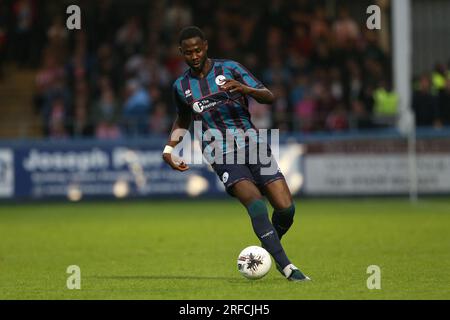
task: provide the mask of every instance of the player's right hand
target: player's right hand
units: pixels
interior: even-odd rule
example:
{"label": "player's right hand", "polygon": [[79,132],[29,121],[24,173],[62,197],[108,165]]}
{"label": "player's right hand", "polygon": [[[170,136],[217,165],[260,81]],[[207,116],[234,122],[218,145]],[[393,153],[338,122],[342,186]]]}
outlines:
{"label": "player's right hand", "polygon": [[163,155],[163,159],[172,169],[177,170],[182,172],[188,170],[189,168],[189,166],[181,159],[169,153],[164,153]]}

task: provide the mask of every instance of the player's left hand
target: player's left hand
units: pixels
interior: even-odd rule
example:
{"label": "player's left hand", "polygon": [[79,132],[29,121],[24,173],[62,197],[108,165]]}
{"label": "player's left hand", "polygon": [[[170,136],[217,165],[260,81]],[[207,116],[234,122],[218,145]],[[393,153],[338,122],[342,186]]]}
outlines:
{"label": "player's left hand", "polygon": [[247,86],[236,80],[232,79],[226,79],[224,85],[220,86],[221,89],[225,91],[234,92],[238,92],[244,95],[246,95],[250,93],[251,92],[251,88]]}
{"label": "player's left hand", "polygon": [[162,156],[164,161],[173,169],[176,170],[183,172],[184,171],[189,170],[189,166],[180,158],[179,158],[176,156],[169,153],[164,153]]}

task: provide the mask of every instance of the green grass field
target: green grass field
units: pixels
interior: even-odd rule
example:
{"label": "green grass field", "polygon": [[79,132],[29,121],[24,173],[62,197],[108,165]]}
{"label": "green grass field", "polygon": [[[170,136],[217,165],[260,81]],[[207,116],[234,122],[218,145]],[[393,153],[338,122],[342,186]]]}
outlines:
{"label": "green grass field", "polygon": [[[257,281],[246,280],[237,272],[236,259],[241,249],[249,245],[258,244],[246,213],[237,201],[165,201],[53,204],[0,205],[0,299],[437,299],[450,299],[450,199],[424,200],[412,206],[405,200],[363,199],[357,200],[298,200],[295,224],[283,241],[286,250],[292,261],[314,280],[307,283],[291,283],[282,278],[273,267],[265,278]],[[81,269],[81,290],[69,290],[66,286],[67,275],[66,270],[69,265],[78,265]],[[381,290],[369,290],[365,283],[369,276],[366,272],[368,265],[378,265],[381,269]]]}

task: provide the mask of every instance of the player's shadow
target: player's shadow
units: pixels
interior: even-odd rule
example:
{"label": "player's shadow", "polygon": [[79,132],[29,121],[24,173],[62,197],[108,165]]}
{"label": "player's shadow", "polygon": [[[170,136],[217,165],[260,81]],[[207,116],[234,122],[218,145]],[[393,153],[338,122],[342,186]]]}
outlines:
{"label": "player's shadow", "polygon": [[126,275],[119,275],[115,276],[111,275],[112,276],[92,276],[88,278],[115,280],[217,280],[236,281],[236,278],[229,277],[211,276],[192,276],[162,275],[136,275],[132,276]]}

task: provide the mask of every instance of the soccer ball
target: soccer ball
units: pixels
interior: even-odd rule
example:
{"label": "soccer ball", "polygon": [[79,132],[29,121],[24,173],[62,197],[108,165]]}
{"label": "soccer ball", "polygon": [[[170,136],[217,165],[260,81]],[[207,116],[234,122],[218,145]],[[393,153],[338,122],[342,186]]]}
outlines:
{"label": "soccer ball", "polygon": [[238,257],[237,262],[238,269],[241,274],[245,277],[249,279],[254,280],[259,279],[265,276],[269,272],[272,263],[270,254],[263,248],[258,246],[250,246],[241,251]]}

